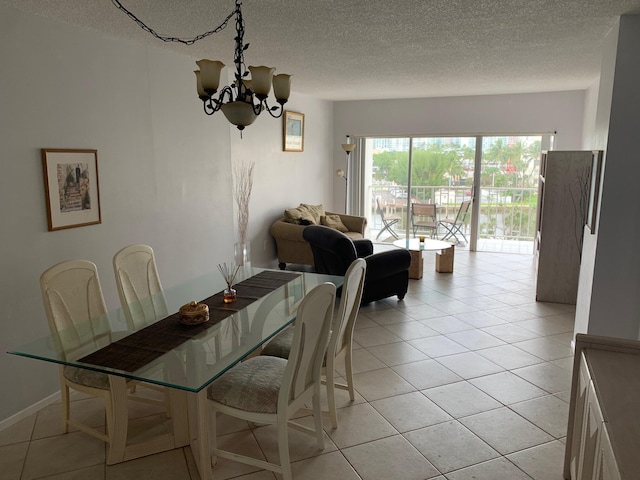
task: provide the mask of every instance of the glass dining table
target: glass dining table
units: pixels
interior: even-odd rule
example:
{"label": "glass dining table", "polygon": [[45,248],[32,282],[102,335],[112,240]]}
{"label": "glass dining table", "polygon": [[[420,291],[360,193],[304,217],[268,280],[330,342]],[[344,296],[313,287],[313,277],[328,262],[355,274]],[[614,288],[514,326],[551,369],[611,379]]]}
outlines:
{"label": "glass dining table", "polygon": [[[222,300],[222,292],[227,285],[218,271],[165,288],[161,294],[143,299],[139,304],[130,304],[126,311],[121,308],[108,312],[107,318],[93,319],[102,322],[108,321],[110,334],[97,340],[89,335],[86,343],[73,351],[64,348],[66,335],[79,336],[78,328],[63,330],[14,349],[8,353],[39,360],[77,367],[108,374],[114,412],[114,440],[108,450],[107,464],[113,464],[170,449],[190,445],[202,479],[212,479],[208,430],[207,387],[223,373],[260,349],[262,345],[295,320],[297,308],[306,294],[317,285],[329,282],[341,287],[344,277],[303,272],[283,271],[246,267],[240,267],[236,280],[237,300],[226,305]],[[127,385],[130,380],[168,387],[171,410],[171,431],[137,443],[128,442]],[[185,325],[179,321],[179,308],[192,301],[203,302],[209,306],[209,321],[196,325]],[[88,322],[86,332],[93,327]]]}

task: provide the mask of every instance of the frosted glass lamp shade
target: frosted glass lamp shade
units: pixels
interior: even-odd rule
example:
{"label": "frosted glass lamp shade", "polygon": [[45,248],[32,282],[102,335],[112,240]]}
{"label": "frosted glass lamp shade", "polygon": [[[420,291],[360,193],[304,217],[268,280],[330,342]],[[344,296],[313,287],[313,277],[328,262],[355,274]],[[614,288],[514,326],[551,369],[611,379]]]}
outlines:
{"label": "frosted glass lamp shade", "polygon": [[257,117],[253,110],[252,104],[241,101],[235,101],[222,105],[221,109],[228,121],[234,125],[236,125],[239,130],[243,130],[247,126],[251,125]]}
{"label": "frosted glass lamp shade", "polygon": [[261,100],[265,99],[269,95],[273,76],[274,68],[263,66],[249,66],[248,68],[251,73],[251,82],[252,80],[254,94]]}
{"label": "frosted glass lamp shade", "polygon": [[341,144],[343,150],[348,154],[349,154],[354,150],[356,146],[355,144],[350,144],[350,143],[348,144]]}
{"label": "frosted glass lamp shade", "polygon": [[285,74],[278,74],[273,77],[273,83],[274,93],[278,103],[282,104],[286,103],[290,95],[291,75]]}
{"label": "frosted glass lamp shade", "polygon": [[208,99],[209,97],[202,86],[202,84],[200,76],[200,70],[193,71],[195,72],[197,83],[197,92],[200,99],[204,101]]}
{"label": "frosted glass lamp shade", "polygon": [[225,66],[222,62],[207,60],[198,60],[196,63],[200,69],[200,79],[203,90],[210,96],[216,93],[220,83],[220,76],[222,68]]}

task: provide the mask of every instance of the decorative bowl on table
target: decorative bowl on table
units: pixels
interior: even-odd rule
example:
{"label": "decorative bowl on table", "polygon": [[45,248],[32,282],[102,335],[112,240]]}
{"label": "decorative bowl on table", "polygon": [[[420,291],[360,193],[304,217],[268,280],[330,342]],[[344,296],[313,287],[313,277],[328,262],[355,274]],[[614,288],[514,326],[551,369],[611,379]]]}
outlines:
{"label": "decorative bowl on table", "polygon": [[182,324],[189,325],[197,325],[209,321],[209,309],[207,305],[203,303],[198,303],[192,300],[191,302],[180,307],[179,312],[179,320]]}

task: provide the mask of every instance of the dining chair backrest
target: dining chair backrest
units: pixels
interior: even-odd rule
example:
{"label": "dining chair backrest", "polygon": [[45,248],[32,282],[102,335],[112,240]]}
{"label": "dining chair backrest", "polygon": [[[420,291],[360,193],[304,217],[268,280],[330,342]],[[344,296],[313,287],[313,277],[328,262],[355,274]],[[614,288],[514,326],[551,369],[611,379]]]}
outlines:
{"label": "dining chair backrest", "polygon": [[340,302],[333,326],[328,349],[328,354],[336,356],[341,350],[351,345],[354,326],[358,314],[364,287],[364,283],[367,264],[364,259],[358,258],[351,264],[344,277],[344,281],[341,292]]}
{"label": "dining chair backrest", "polygon": [[73,260],[60,263],[46,270],[40,277],[40,283],[44,306],[50,330],[57,348],[64,354],[67,360],[74,360],[110,343],[111,332],[104,300],[96,266],[92,262],[84,260]]}
{"label": "dining chair backrest", "polygon": [[142,244],[136,244],[125,247],[115,254],[113,258],[113,267],[121,305],[130,328],[137,330],[161,318],[166,317],[168,313],[166,303],[156,265],[154,251],[150,246]]}
{"label": "dining chair backrest", "polygon": [[330,283],[325,283],[315,287],[304,297],[298,308],[291,348],[278,399],[278,412],[285,412],[289,410],[289,406],[312,387],[319,388],[321,372],[330,332],[336,295],[336,286]]}

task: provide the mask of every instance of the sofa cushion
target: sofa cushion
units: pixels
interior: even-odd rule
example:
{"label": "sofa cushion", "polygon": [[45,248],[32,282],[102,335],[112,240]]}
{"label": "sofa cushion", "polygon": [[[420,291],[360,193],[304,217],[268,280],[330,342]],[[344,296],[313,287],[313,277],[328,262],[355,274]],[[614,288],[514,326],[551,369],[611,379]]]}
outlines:
{"label": "sofa cushion", "polygon": [[341,219],[339,215],[335,214],[327,214],[321,217],[320,224],[326,226],[333,228],[341,232],[345,233],[349,231],[349,230],[344,224]]}
{"label": "sofa cushion", "polygon": [[284,218],[285,222],[300,225],[316,225],[320,224],[321,218],[325,214],[323,205],[315,205],[301,204],[297,207],[284,210]]}
{"label": "sofa cushion", "polygon": [[313,220],[312,224],[319,225],[321,221],[321,217],[325,215],[325,211],[322,204],[316,205],[305,204],[301,203],[298,208],[304,211],[305,209],[309,213]]}
{"label": "sofa cushion", "polygon": [[284,221],[288,223],[299,225],[310,225],[312,220],[311,216],[306,210],[304,211],[298,208],[292,208],[284,210]]}

